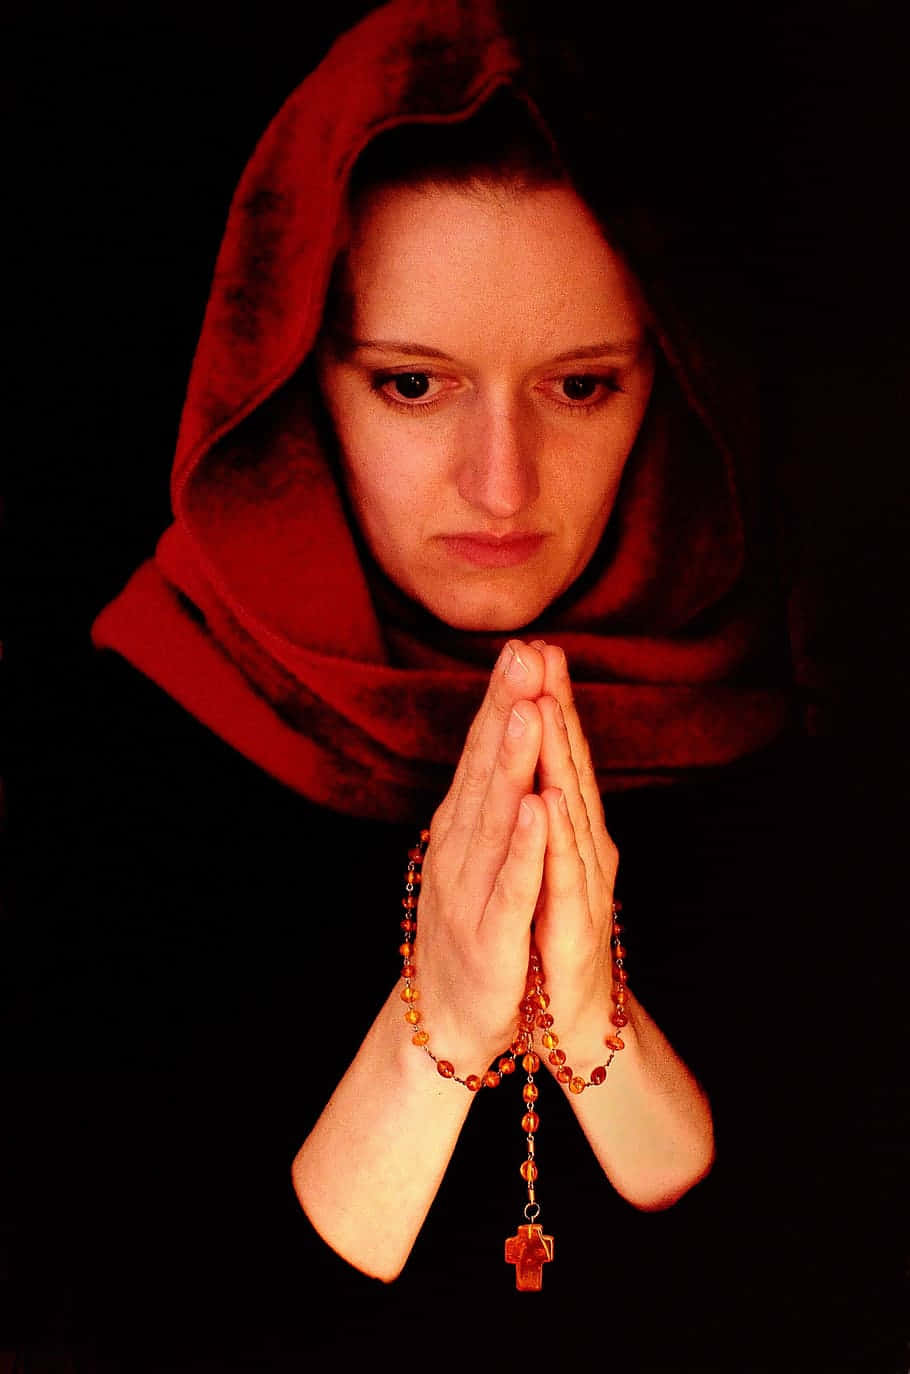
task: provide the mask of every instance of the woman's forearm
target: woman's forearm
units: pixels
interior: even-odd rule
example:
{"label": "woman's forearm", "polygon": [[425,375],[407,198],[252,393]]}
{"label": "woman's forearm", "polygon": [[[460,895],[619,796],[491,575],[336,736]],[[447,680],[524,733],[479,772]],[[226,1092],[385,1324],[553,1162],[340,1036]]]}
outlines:
{"label": "woman's forearm", "polygon": [[[712,1113],[705,1093],[643,1007],[629,994],[625,1003],[630,1022],[621,1032],[625,1047],[614,1056],[605,1084],[568,1096],[582,1128],[600,1164],[618,1192],[637,1208],[654,1210],[669,1206],[709,1172],[714,1156]],[[590,1034],[565,1038],[578,1074],[603,1061],[603,1031],[591,1029]]]}
{"label": "woman's forearm", "polygon": [[415,1050],[402,1022],[402,1005],[396,987],[380,1012],[356,1056],[294,1160],[292,1174],[296,1195],[315,1229],[348,1262],[372,1276],[389,1282],[400,1273],[439,1187],[473,1098],[440,1077],[428,1056]]}
{"label": "woman's forearm", "polygon": [[[314,1227],[344,1259],[368,1274],[389,1282],[400,1273],[438,1190],[473,1098],[439,1077],[431,1060],[414,1050],[402,1026],[397,986],[383,1007],[351,1065],[295,1159],[292,1172],[297,1196]],[[568,1097],[595,1155],[617,1191],[636,1207],[650,1210],[669,1206],[707,1173],[713,1160],[713,1123],[706,1095],[645,1010],[630,996],[627,1001],[629,1024],[622,1032],[626,1047],[614,1057],[605,1085]],[[602,1036],[573,1035],[573,1056],[578,1070],[603,1058]]]}

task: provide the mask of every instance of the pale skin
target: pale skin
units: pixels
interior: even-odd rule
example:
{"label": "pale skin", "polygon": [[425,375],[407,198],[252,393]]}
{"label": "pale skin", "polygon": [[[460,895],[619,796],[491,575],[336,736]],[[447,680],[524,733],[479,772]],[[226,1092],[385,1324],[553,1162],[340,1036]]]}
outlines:
{"label": "pale skin", "polygon": [[[348,265],[353,337],[370,345],[323,346],[319,379],[339,437],[351,504],[375,556],[388,576],[441,620],[460,629],[513,631],[535,619],[577,576],[596,547],[647,404],[653,369],[644,314],[633,282],[575,193],[563,187],[484,196],[448,187],[383,192],[357,227]],[[498,659],[448,793],[433,817],[420,894],[416,964],[420,1007],[435,1054],[453,1061],[460,1076],[483,1072],[512,1040],[526,979],[532,922],[562,1049],[579,1075],[604,1062],[612,1012],[611,908],[619,854],[610,838],[564,654],[557,645],[515,637]],[[439,1076],[433,1062],[412,1044],[397,984],[293,1163],[293,1181],[300,1203],[323,1238],[351,1264],[386,1282],[397,1277],[411,1250],[450,1160],[474,1095]],[[567,1096],[600,1166],[620,1194],[641,1210],[668,1207],[709,1170],[713,1157],[712,1119],[705,1094],[632,993],[623,1040],[603,1086]],[[533,553],[518,563],[464,561],[459,537],[526,537],[534,538]],[[400,1150],[402,1122],[407,1122],[409,1150]]]}

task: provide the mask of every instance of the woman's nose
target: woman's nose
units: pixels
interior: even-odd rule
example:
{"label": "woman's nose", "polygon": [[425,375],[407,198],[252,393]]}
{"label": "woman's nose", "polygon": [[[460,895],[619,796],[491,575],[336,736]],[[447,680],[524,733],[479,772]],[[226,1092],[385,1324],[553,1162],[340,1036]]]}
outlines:
{"label": "woman's nose", "polygon": [[539,439],[533,417],[522,413],[520,405],[502,405],[483,407],[462,439],[458,480],[458,492],[470,505],[494,518],[503,519],[515,516],[534,502],[539,494],[537,451]]}

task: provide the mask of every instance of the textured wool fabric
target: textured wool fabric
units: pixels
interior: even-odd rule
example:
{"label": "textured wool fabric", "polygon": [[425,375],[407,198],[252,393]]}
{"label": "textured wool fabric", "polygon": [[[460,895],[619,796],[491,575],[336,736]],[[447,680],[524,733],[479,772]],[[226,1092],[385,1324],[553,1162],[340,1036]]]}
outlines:
{"label": "textured wool fabric", "polygon": [[[243,175],[230,211],[184,409],[172,480],[173,526],[92,629],[96,645],[118,651],[243,754],[311,800],[348,814],[405,821],[421,816],[443,793],[503,636],[452,633],[409,602],[374,570],[349,522],[308,360],[319,329],[332,267],[344,239],[347,180],[359,154],[376,134],[403,124],[466,121],[494,97],[516,99],[559,146],[571,174],[576,155],[549,71],[501,9],[485,0],[392,1],[342,37],[275,116]],[[791,718],[787,658],[774,634],[780,613],[759,553],[755,427],[736,348],[712,345],[681,303],[651,218],[613,193],[612,209],[600,204],[589,157],[574,180],[639,279],[660,348],[657,381],[601,546],[579,583],[525,632],[561,643],[567,653],[603,790],[664,781],[742,757],[774,740]]]}

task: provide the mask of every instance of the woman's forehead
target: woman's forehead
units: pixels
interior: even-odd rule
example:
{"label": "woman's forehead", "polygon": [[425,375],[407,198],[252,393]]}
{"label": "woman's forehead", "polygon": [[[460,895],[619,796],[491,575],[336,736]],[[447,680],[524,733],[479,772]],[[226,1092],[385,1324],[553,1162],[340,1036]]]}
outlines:
{"label": "woman's forehead", "polygon": [[448,353],[447,338],[456,352],[470,340],[494,349],[498,342],[525,337],[536,344],[545,340],[554,354],[584,345],[629,343],[643,334],[645,312],[636,281],[620,255],[607,243],[594,216],[576,193],[566,186],[517,190],[497,186],[427,186],[384,189],[367,198],[355,226],[345,269],[350,329],[355,338],[421,342]]}

